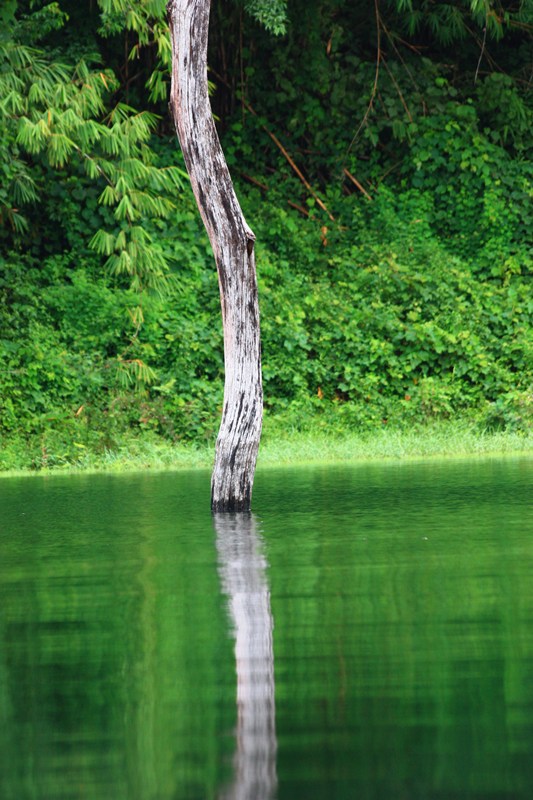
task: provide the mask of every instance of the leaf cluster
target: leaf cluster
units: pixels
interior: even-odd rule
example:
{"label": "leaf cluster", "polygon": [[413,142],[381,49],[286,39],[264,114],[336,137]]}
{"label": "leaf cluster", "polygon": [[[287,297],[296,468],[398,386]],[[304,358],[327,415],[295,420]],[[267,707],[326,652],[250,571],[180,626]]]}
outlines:
{"label": "leaf cluster", "polygon": [[118,88],[118,80],[110,70],[100,68],[85,58],[71,64],[54,61],[47,52],[24,44],[18,39],[19,29],[14,25],[12,39],[0,45],[0,115],[2,123],[1,162],[6,177],[0,197],[0,219],[3,223],[3,238],[14,245],[21,244],[21,236],[29,234],[30,220],[35,223],[36,203],[54,189],[46,184],[59,173],[75,175],[81,186],[98,187],[98,200],[108,225],[89,232],[89,246],[106,258],[106,266],[113,275],[126,277],[134,289],[165,291],[169,266],[148,222],[167,218],[173,213],[176,200],[183,186],[184,171],[172,163],[159,168],[149,144],[158,119],[148,111],[137,111],[123,102],[115,102],[114,95]]}
{"label": "leaf cluster", "polygon": [[[287,4],[240,4],[213,4],[215,16],[227,11],[222,27],[214,27],[210,59],[221,138],[247,216],[257,235],[266,413],[286,427],[319,427],[332,434],[465,416],[483,428],[531,429],[533,411],[531,270],[532,126],[531,97],[517,53],[525,52],[529,34],[509,21],[499,42],[488,32],[480,69],[479,31],[467,5],[455,5],[474,32],[457,51],[423,26],[411,33],[401,20],[419,6],[381,3],[376,21],[373,5],[336,0],[292,0]],[[168,136],[145,87],[157,70],[166,82],[163,6],[159,3],[101,1],[88,16],[86,44],[77,36],[75,3],[65,0],[58,6],[8,14],[8,34],[0,38],[0,309],[0,436],[23,439],[34,464],[75,463],[83,451],[115,447],[131,432],[199,442],[215,438],[222,403],[223,359],[218,289],[211,251],[184,175],[174,136]],[[273,38],[264,28],[285,25],[285,34]]]}

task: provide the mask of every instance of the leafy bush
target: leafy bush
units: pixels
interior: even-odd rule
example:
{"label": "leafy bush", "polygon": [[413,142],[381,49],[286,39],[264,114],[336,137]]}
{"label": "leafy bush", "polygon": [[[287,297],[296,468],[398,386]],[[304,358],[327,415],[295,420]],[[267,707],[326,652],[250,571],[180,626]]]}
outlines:
{"label": "leafy bush", "polygon": [[[411,191],[397,196],[383,190],[371,206],[353,205],[356,245],[352,231],[338,231],[336,239],[324,246],[317,231],[302,223],[298,239],[301,255],[299,264],[288,263],[283,257],[276,262],[271,254],[258,260],[263,316],[264,381],[270,407],[277,408],[278,397],[286,402],[302,396],[317,396],[325,402],[369,404],[378,410],[372,418],[426,418],[447,416],[482,407],[485,401],[528,386],[531,379],[531,303],[527,287],[517,280],[480,283],[467,263],[453,255],[434,237],[426,209],[432,204]],[[286,224],[277,233],[280,242],[287,237]]]}
{"label": "leafy bush", "polygon": [[[256,233],[262,329],[265,402],[271,430],[319,428],[335,436],[352,429],[411,426],[419,422],[469,416],[483,429],[531,430],[533,348],[531,283],[532,109],[520,55],[530,35],[514,11],[487,35],[500,42],[500,32],[513,37],[511,45],[499,44],[499,61],[507,72],[480,69],[480,49],[466,37],[459,51],[448,44],[466,33],[467,7],[457,6],[457,18],[432,19],[440,34],[434,39],[419,13],[428,4],[382,4],[380,58],[376,66],[376,20],[371,6],[339,0],[319,0],[269,3],[249,0],[244,18],[239,6],[213,5],[220,26],[214,26],[210,55],[221,136],[247,217]],[[0,40],[0,436],[26,450],[25,463],[36,467],[78,462],[86,452],[116,447],[130,435],[160,436],[173,441],[214,439],[219,421],[223,387],[222,335],[216,273],[210,248],[187,183],[175,136],[157,115],[168,79],[168,44],[163,1],[99,0],[87,18],[87,30],[80,39],[78,6],[69,0],[41,8],[22,0],[16,11],[0,12],[5,27]],[[245,42],[233,64],[227,58],[227,41],[241,41]],[[139,73],[134,80],[123,55],[126,45]],[[279,32],[286,25],[287,35],[273,40],[256,21]],[[16,463],[9,443],[0,467]]]}

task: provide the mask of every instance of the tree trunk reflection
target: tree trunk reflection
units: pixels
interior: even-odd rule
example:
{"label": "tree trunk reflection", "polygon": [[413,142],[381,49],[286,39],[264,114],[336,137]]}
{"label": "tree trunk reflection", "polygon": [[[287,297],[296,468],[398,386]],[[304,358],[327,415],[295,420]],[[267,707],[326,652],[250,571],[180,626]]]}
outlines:
{"label": "tree trunk reflection", "polygon": [[268,564],[262,550],[262,543],[254,516],[250,514],[214,514],[222,591],[227,595],[230,615],[234,627],[237,682],[237,718],[235,772],[233,783],[219,794],[220,800],[268,800],[274,796],[277,783],[276,766],[275,696],[273,642],[273,619],[270,604],[270,594],[266,572]]}

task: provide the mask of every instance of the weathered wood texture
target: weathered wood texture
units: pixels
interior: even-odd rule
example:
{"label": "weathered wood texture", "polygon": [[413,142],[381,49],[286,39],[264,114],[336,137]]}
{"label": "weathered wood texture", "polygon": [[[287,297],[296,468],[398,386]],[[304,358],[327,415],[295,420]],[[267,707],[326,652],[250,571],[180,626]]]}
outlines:
{"label": "weathered wood texture", "polygon": [[172,43],[172,75],[170,107],[198,206],[212,246],[218,271],[224,333],[225,384],[222,420],[217,440],[212,482],[212,511],[230,511],[249,510],[262,422],[262,389],[260,355],[260,332],[254,247],[255,235],[246,222],[239,204],[214,124],[208,94],[207,71],[207,52],[210,0],[170,0],[167,7]]}

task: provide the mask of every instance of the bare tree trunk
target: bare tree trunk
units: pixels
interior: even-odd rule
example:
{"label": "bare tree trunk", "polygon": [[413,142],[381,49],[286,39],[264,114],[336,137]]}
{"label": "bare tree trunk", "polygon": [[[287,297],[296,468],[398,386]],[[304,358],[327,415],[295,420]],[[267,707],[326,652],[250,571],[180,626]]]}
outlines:
{"label": "bare tree trunk", "polygon": [[210,0],[170,0],[167,7],[172,43],[172,78],[170,107],[195,196],[214,252],[218,272],[224,334],[225,381],[223,414],[217,441],[212,483],[211,505],[213,511],[230,511],[249,510],[262,422],[262,394],[259,315],[254,248],[255,235],[246,222],[239,204],[213,121],[208,95],[207,74],[207,52]]}

